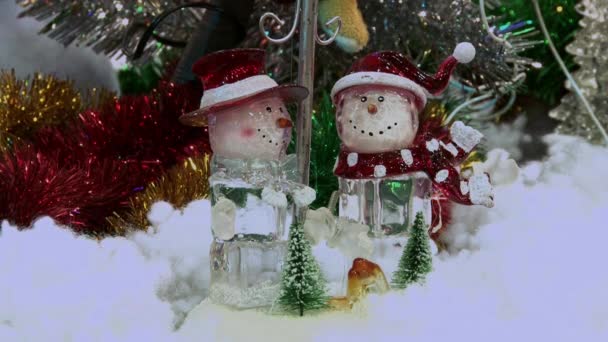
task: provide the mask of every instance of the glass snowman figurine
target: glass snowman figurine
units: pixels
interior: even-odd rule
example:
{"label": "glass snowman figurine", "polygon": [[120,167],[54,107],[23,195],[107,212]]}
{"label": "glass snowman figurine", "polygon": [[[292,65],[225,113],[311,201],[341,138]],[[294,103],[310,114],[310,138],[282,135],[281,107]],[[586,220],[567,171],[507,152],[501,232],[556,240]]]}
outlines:
{"label": "glass snowman figurine", "polygon": [[388,276],[396,267],[401,249],[417,212],[422,212],[428,225],[436,228],[439,219],[431,200],[437,192],[456,202],[467,205],[479,204],[491,207],[493,203],[492,188],[487,174],[474,175],[466,179],[462,179],[458,168],[483,137],[478,131],[459,122],[454,123],[449,129],[438,124],[436,128],[419,122],[418,114],[426,107],[427,93],[438,95],[447,87],[451,74],[458,63],[469,63],[474,57],[476,49],[469,43],[460,43],[452,55],[444,61],[435,75],[426,75],[401,54],[394,52],[383,52],[373,53],[355,62],[348,74],[337,82],[332,90],[332,99],[336,107],[336,123],[342,145],[334,170],[339,179],[339,216],[367,225],[374,240],[373,261],[380,264]]}
{"label": "glass snowman figurine", "polygon": [[314,190],[298,183],[295,156],[286,156],[286,150],[291,138],[292,123],[286,108],[286,103],[299,101],[308,96],[308,89],[290,85],[280,86],[265,74],[264,65],[265,54],[263,50],[249,49],[239,49],[218,52],[205,56],[194,65],[194,71],[202,81],[205,89],[199,110],[185,115],[180,119],[183,123],[196,126],[208,125],[211,147],[214,154],[211,167],[211,226],[214,239],[210,251],[211,275],[210,298],[215,302],[241,309],[271,305],[278,295],[283,261],[287,243],[288,232],[296,207],[305,209],[315,198]]}

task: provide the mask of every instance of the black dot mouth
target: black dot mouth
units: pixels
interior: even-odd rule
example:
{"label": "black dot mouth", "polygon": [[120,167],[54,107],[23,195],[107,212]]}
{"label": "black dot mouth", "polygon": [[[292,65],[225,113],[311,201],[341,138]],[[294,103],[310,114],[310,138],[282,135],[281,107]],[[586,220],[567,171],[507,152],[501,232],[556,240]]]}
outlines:
{"label": "black dot mouth", "polygon": [[[275,146],[279,146],[281,142],[281,140],[275,140],[269,139],[267,138],[272,138],[267,133],[263,134],[261,132],[263,131],[259,128],[256,130],[262,134],[261,139],[265,140],[268,139],[267,143],[272,145],[273,143]],[[286,145],[286,141],[284,139],[281,144]],[[258,136],[259,138],[259,135]]]}
{"label": "black dot mouth", "polygon": [[[367,132],[364,130],[360,130],[361,135],[362,134],[366,134],[366,133],[370,136],[374,136],[374,132]],[[396,121],[393,125],[387,126],[387,130],[391,130],[392,128],[397,126],[398,124]],[[385,131],[384,132],[383,130],[378,132],[379,135],[384,135]],[[356,125],[352,125],[353,130],[358,130]],[[352,124],[354,122],[351,120],[348,121]]]}

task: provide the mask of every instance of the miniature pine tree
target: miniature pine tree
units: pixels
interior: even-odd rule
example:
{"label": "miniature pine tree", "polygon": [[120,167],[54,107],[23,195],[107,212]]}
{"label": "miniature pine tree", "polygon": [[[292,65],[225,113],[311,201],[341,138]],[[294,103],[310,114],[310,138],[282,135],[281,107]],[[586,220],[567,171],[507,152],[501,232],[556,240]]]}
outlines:
{"label": "miniature pine tree", "polygon": [[312,250],[309,241],[305,238],[303,225],[299,223],[293,223],[290,229],[287,257],[282,277],[282,289],[278,300],[280,305],[287,310],[291,310],[298,311],[300,316],[303,316],[304,310],[319,309],[324,308],[327,304],[328,297],[326,293],[325,281],[321,272],[319,265],[312,254]]}
{"label": "miniature pine tree", "polygon": [[394,288],[402,289],[406,288],[409,284],[416,283],[422,283],[426,274],[432,270],[432,258],[429,237],[422,212],[418,212],[407,243],[399,263],[398,267],[393,276],[392,283]]}

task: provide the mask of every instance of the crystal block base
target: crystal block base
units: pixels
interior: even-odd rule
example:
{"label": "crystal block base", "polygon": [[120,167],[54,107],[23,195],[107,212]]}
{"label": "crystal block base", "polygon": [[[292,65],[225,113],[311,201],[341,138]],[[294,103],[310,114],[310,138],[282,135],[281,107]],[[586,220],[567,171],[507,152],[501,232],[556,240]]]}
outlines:
{"label": "crystal block base", "polygon": [[[410,174],[378,179],[367,179],[355,180],[339,178],[339,216],[367,225],[370,229],[370,236],[373,237],[374,250],[371,256],[359,256],[369,259],[381,267],[390,281],[393,273],[396,269],[401,255],[407,241],[408,232],[414,222],[416,213],[422,211],[427,225],[431,224],[431,197],[432,183],[425,173],[419,172]],[[345,261],[345,275],[352,263],[353,259],[349,259]],[[343,282],[343,288],[347,284]]]}
{"label": "crystal block base", "polygon": [[369,226],[371,234],[376,237],[399,235],[405,235],[413,223],[417,212],[423,212],[427,225],[431,223],[431,201],[430,203],[432,185],[431,181],[423,172],[415,173],[379,179],[362,179],[358,180],[339,178],[339,189],[340,193],[339,208],[339,215]]}
{"label": "crystal block base", "polygon": [[266,242],[239,240],[230,241],[224,242],[217,240],[213,242],[210,251],[211,275],[210,298],[213,302],[230,306],[237,309],[244,309],[271,306],[279,294],[283,262],[287,248],[287,241]]}
{"label": "crystal block base", "polygon": [[[248,236],[255,236],[268,241],[283,240],[287,240],[288,234],[288,228],[291,224],[293,219],[293,205],[289,205],[285,208],[279,208],[265,202],[261,199],[262,188],[247,185],[227,184],[224,182],[211,182],[211,202],[214,207],[220,199],[225,198],[232,201],[236,207],[236,212],[233,230],[237,238],[245,238]],[[213,227],[215,231],[226,227]]]}

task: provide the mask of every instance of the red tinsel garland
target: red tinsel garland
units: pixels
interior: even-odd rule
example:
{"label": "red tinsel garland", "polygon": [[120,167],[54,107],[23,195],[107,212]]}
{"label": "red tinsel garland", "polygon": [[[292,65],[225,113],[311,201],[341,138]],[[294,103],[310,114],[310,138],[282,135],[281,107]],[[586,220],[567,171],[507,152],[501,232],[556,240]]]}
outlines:
{"label": "red tinsel garland", "polygon": [[47,215],[77,231],[95,234],[109,233],[105,218],[113,213],[126,209],[130,196],[143,190],[148,183],[157,179],[164,171],[185,158],[209,152],[208,134],[203,130],[182,125],[177,120],[182,114],[198,108],[202,89],[194,84],[176,85],[163,80],[156,91],[146,95],[122,97],[99,109],[88,110],[80,114],[78,119],[64,129],[48,128],[40,131],[29,143],[16,147],[14,151],[3,156],[0,161],[0,218],[25,228],[40,216]]}

